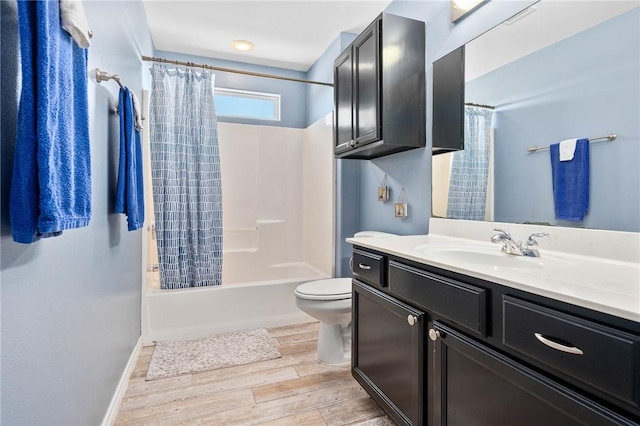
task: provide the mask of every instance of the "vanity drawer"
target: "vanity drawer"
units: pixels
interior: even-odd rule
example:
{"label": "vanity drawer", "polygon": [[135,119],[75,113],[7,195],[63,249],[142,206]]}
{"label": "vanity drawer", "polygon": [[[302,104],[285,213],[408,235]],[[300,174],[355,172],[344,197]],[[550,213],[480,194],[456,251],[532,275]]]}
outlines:
{"label": "vanity drawer", "polygon": [[353,266],[352,264],[353,275],[365,281],[370,284],[381,287],[386,287],[385,270],[385,260],[383,256],[353,248]]}
{"label": "vanity drawer", "polygon": [[639,406],[640,398],[640,337],[528,302],[504,295],[503,300],[503,341],[504,345],[551,368],[574,378],[635,406]]}
{"label": "vanity drawer", "polygon": [[483,337],[487,335],[487,299],[486,290],[454,280],[440,276],[393,261],[389,261],[389,291],[409,302],[440,317],[450,320]]}

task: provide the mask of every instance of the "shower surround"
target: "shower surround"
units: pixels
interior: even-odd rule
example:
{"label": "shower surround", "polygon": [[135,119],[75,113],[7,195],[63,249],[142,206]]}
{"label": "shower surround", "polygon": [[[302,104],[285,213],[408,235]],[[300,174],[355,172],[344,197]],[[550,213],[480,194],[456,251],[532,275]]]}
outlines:
{"label": "shower surround", "polygon": [[[143,293],[142,332],[144,345],[159,340],[194,338],[234,330],[276,326],[314,320],[295,307],[294,289],[299,283],[333,276],[334,236],[334,162],[332,148],[332,115],[328,114],[306,129],[226,123],[218,122],[222,177],[224,237],[223,282],[220,286],[179,290],[160,290],[158,271],[148,271]],[[150,267],[158,262],[152,233],[147,231],[147,262]]]}

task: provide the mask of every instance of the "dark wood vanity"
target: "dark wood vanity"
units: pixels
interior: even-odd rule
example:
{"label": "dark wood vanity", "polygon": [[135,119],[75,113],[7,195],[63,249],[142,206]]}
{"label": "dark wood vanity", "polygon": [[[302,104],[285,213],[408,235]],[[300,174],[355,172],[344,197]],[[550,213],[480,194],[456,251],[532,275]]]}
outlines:
{"label": "dark wood vanity", "polygon": [[640,324],[633,321],[410,260],[356,245],[353,254],[353,306],[352,375],[397,423],[403,425],[640,425]]}

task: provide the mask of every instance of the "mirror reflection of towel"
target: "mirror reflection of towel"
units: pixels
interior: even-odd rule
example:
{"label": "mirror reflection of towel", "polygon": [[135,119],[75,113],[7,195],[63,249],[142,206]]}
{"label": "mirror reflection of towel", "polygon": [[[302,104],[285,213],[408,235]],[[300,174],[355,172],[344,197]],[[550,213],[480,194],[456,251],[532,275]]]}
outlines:
{"label": "mirror reflection of towel", "polygon": [[589,142],[587,138],[577,140],[573,159],[569,161],[560,161],[560,151],[558,142],[550,145],[550,152],[554,201],[555,213],[556,219],[570,221],[583,221],[589,205]]}

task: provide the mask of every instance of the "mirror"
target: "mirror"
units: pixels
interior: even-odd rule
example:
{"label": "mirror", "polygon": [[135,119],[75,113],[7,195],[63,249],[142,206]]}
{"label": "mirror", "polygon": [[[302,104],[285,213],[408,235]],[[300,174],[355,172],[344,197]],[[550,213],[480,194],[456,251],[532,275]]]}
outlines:
{"label": "mirror", "polygon": [[[578,1],[562,2],[542,0],[465,45],[465,102],[493,107],[487,134],[488,158],[485,204],[480,220],[516,223],[533,223],[623,231],[640,232],[640,30],[637,23],[640,19],[640,8],[637,2],[617,1]],[[570,222],[555,219],[549,145],[566,139],[603,137],[612,133],[617,135],[616,140],[590,141],[589,146],[589,207],[583,221]],[[449,188],[451,164],[456,153],[433,156],[433,216],[452,218]],[[465,130],[465,152],[470,153],[468,135]],[[528,152],[530,146],[543,147],[538,152]]]}

